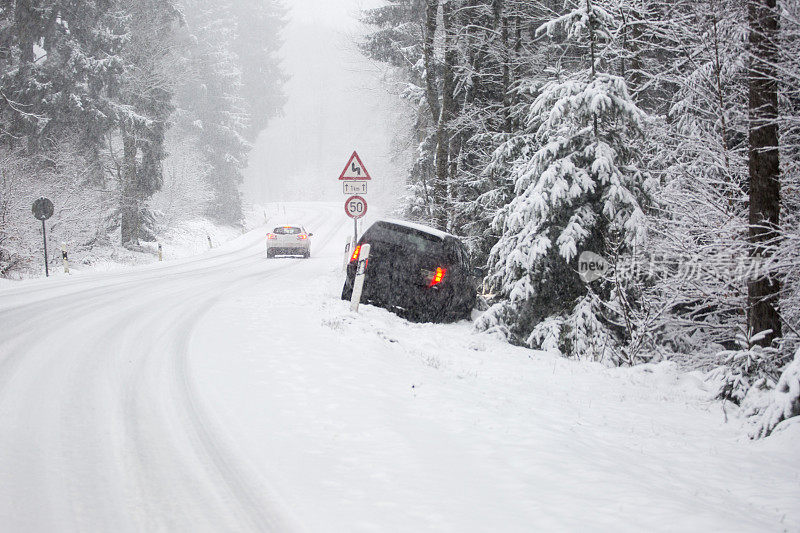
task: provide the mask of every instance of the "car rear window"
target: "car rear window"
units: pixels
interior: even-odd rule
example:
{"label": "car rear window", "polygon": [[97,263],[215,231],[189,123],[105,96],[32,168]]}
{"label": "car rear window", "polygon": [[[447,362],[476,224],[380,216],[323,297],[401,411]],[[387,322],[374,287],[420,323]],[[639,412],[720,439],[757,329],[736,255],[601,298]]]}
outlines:
{"label": "car rear window", "polygon": [[281,226],[274,229],[273,233],[281,235],[293,235],[302,233],[301,228],[297,227],[287,227]]}
{"label": "car rear window", "polygon": [[388,223],[378,222],[371,227],[364,236],[364,240],[368,242],[380,242],[414,248],[417,252],[424,253],[439,252],[442,248],[442,240],[438,237],[413,228]]}
{"label": "car rear window", "polygon": [[445,241],[445,245],[448,261],[460,264],[462,267],[469,268],[469,255],[464,245],[455,239],[449,239]]}

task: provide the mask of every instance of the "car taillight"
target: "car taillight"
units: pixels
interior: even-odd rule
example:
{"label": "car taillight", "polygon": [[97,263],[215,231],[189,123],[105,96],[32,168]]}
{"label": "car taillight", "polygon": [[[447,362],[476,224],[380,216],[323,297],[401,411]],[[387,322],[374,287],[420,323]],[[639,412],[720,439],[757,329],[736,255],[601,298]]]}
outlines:
{"label": "car taillight", "polygon": [[305,234],[302,234],[298,235],[298,240],[305,240],[309,237]]}
{"label": "car taillight", "polygon": [[358,245],[354,250],[354,251],[350,259],[350,263],[357,261],[360,253],[361,247],[361,245]]}
{"label": "car taillight", "polygon": [[267,234],[267,239],[270,240],[275,239],[277,238],[275,234],[271,233]]}
{"label": "car taillight", "polygon": [[437,267],[435,271],[423,270],[422,269],[421,273],[425,282],[429,287],[433,287],[441,283],[443,280],[447,271],[446,269],[441,267]]}
{"label": "car taillight", "polygon": [[446,272],[446,269],[439,267],[437,267],[437,269],[433,278],[431,282],[430,281],[430,286],[432,287],[442,282]]}

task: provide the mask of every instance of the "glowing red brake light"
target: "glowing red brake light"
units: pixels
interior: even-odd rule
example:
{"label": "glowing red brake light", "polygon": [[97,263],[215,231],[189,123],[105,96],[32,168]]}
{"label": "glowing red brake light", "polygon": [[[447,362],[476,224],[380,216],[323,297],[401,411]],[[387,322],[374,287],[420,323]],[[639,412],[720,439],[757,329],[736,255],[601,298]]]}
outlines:
{"label": "glowing red brake light", "polygon": [[361,247],[361,245],[358,245],[354,250],[354,251],[350,259],[350,263],[357,261],[360,253]]}
{"label": "glowing red brake light", "polygon": [[299,234],[298,236],[298,240],[305,240],[309,237],[305,234]]}
{"label": "glowing red brake light", "polygon": [[267,239],[270,240],[275,239],[277,238],[275,234],[273,233],[268,233],[267,235]]}
{"label": "glowing red brake light", "polygon": [[439,267],[438,266],[430,282],[429,287],[432,287],[442,282],[444,277],[446,273],[446,269]]}

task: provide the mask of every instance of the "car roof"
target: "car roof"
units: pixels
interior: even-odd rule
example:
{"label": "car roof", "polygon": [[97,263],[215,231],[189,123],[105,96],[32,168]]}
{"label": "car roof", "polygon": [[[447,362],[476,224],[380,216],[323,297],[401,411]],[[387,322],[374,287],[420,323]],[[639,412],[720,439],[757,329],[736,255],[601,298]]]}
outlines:
{"label": "car roof", "polygon": [[288,228],[292,227],[297,228],[301,228],[301,230],[304,226],[300,224],[278,224],[273,226],[275,228]]}
{"label": "car roof", "polygon": [[396,219],[381,219],[375,222],[384,222],[409,228],[429,234],[443,240],[446,238],[457,238],[451,234],[419,223]]}

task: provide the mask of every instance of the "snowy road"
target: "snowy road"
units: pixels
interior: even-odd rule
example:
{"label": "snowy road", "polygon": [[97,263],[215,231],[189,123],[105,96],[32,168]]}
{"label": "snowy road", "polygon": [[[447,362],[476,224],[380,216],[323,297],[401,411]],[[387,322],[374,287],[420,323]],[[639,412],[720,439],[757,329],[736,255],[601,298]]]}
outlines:
{"label": "snowy road", "polygon": [[315,232],[311,259],[265,259],[263,230],[257,230],[200,257],[121,272],[31,281],[0,293],[0,531],[380,531],[691,530],[764,531],[800,530],[800,466],[796,460],[797,432],[760,443],[747,442],[736,422],[726,424],[719,404],[706,402],[698,383],[669,366],[611,370],[515,348],[471,331],[469,324],[409,324],[384,311],[366,305],[357,317],[339,300],[341,244],[350,229],[339,205],[296,205],[289,216]]}
{"label": "snowy road", "polygon": [[[225,248],[197,259],[132,271],[71,279],[43,280],[0,295],[0,421],[0,480],[0,529],[22,531],[187,529],[194,524],[206,529],[231,530],[241,527],[285,529],[264,487],[231,454],[229,443],[222,441],[199,398],[188,368],[189,343],[200,321],[216,302],[248,291],[253,285],[283,284],[287,273],[301,268],[302,259],[265,260],[263,230],[250,233]],[[315,247],[324,249],[338,225],[331,210],[308,209],[303,218],[310,227],[320,228]]]}

